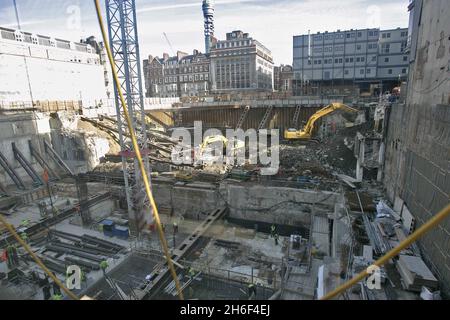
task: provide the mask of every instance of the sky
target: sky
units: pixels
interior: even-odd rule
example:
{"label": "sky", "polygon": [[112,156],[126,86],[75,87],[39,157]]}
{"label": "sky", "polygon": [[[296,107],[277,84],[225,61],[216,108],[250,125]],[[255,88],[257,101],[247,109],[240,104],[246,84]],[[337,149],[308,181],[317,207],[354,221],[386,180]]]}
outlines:
{"label": "sky", "polygon": [[[297,35],[328,31],[374,27],[388,29],[408,26],[409,15],[407,11],[409,0],[230,0],[216,0],[215,9],[215,36],[220,39],[224,39],[226,33],[235,30],[241,30],[248,33],[271,50],[276,64],[292,64],[292,36]],[[161,57],[164,52],[173,53],[163,34],[165,32],[174,49],[190,53],[196,48],[204,53],[203,17],[201,6],[202,0],[136,0],[140,53],[142,60],[149,55]],[[73,41],[93,35],[100,39],[99,29],[92,0],[16,0],[19,12],[19,20],[23,31],[35,33]],[[18,28],[12,0],[0,0],[0,27]],[[105,0],[101,0],[103,9]]]}

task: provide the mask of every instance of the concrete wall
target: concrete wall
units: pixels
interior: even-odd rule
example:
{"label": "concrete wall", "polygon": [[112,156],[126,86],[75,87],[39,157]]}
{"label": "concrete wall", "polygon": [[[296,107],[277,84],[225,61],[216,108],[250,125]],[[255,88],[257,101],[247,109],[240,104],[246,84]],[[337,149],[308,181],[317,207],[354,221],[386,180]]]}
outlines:
{"label": "concrete wall", "polygon": [[[40,141],[39,137],[45,137],[49,135],[50,131],[48,124],[48,118],[41,115],[37,116],[34,114],[29,113],[27,114],[20,114],[12,116],[8,116],[2,115],[0,118],[0,151],[5,157],[10,165],[22,179],[25,185],[30,185],[32,180],[27,174],[26,172],[15,158],[12,149],[12,143],[14,142],[16,146],[33,166],[38,173],[38,174],[42,174],[43,170],[34,158],[31,156],[28,141],[31,140],[34,146],[41,150],[41,154],[44,154],[44,148]],[[14,183],[6,173],[2,167],[0,167],[0,183],[7,186]]]}
{"label": "concrete wall", "polygon": [[[55,150],[72,170],[76,173],[93,170],[95,166],[99,164],[99,159],[109,152],[110,148],[109,142],[105,137],[104,133],[99,132],[94,128],[88,128],[93,132],[85,132],[85,130],[78,128],[78,122],[79,116],[72,113],[60,112],[51,116],[49,114],[36,112],[11,115],[0,115],[0,151],[6,158],[8,162],[14,169],[23,181],[27,188],[32,188],[31,179],[15,158],[12,149],[12,143],[14,142],[16,146],[41,177],[43,173],[43,169],[31,154],[28,141],[32,141],[34,147],[37,148],[48,164],[56,171],[65,174],[57,164],[46,154],[43,141],[45,140],[50,141]],[[7,186],[15,184],[1,166],[0,169],[0,184]]]}
{"label": "concrete wall", "polygon": [[219,207],[227,205],[229,209],[229,217],[236,220],[264,222],[270,224],[275,223],[281,225],[294,226],[309,226],[312,211],[333,213],[335,203],[343,202],[342,196],[329,192],[320,192],[287,188],[241,185],[222,183],[218,189],[202,189],[186,186],[174,186],[170,184],[155,183],[154,188],[156,201],[161,208],[173,208],[173,214],[195,219],[201,218],[201,214],[209,212]]}
{"label": "concrete wall", "polygon": [[334,204],[339,201],[339,195],[329,192],[321,192],[288,188],[265,187],[258,185],[253,186],[227,185],[222,185],[221,189],[226,192],[226,197],[230,210],[230,217],[250,221],[258,221],[282,225],[297,226],[309,226],[311,221],[311,212],[321,211],[330,213],[334,211]]}
{"label": "concrete wall", "polygon": [[197,218],[197,214],[208,213],[213,210],[224,205],[224,201],[221,201],[219,195],[215,189],[202,189],[190,187],[174,186],[172,184],[158,183],[154,183],[155,199],[160,208],[172,208],[175,215],[179,215],[190,218]]}
{"label": "concrete wall", "polygon": [[[450,175],[449,171],[450,145],[450,41],[448,32],[450,28],[450,8],[447,0],[435,0],[433,1],[423,1],[421,23],[413,37],[417,37],[417,51],[413,52],[406,105],[402,106],[394,105],[391,110],[388,131],[386,155],[385,184],[389,198],[393,202],[396,196],[401,197],[416,219],[416,229],[450,202]],[[424,256],[442,282],[445,292],[450,294],[450,219],[447,219],[420,241]],[[420,9],[421,1],[416,1],[416,10]]]}
{"label": "concrete wall", "polygon": [[67,100],[82,101],[84,106],[95,104],[100,100],[106,101],[106,92],[103,66],[99,62],[99,56],[93,53],[89,53],[44,46],[4,39],[0,39],[0,102],[25,102],[50,100],[55,101],[63,101]]}

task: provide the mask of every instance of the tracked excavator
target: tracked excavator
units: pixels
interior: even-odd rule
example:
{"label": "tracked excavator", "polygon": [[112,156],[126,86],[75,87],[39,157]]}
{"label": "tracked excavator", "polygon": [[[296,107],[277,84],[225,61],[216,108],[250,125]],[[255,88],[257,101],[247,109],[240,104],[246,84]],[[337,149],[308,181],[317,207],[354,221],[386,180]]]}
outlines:
{"label": "tracked excavator", "polygon": [[312,139],[312,137],[316,122],[323,117],[335,112],[341,110],[348,113],[357,113],[358,110],[341,103],[333,103],[321,109],[311,116],[306,124],[303,129],[299,130],[295,129],[289,129],[285,130],[284,135],[284,139],[289,142],[294,141],[308,141]]}

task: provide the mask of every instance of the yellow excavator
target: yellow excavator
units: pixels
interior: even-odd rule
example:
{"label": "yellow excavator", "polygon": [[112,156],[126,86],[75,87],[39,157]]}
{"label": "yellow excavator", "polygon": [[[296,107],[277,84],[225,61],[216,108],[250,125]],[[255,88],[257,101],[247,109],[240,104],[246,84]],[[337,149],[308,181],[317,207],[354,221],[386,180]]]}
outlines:
{"label": "yellow excavator", "polygon": [[341,103],[332,103],[326,107],[322,108],[309,118],[307,123],[302,130],[293,129],[289,129],[285,130],[284,135],[285,140],[290,141],[307,140],[311,140],[316,121],[325,116],[336,111],[340,110],[351,113],[357,113],[358,110]]}

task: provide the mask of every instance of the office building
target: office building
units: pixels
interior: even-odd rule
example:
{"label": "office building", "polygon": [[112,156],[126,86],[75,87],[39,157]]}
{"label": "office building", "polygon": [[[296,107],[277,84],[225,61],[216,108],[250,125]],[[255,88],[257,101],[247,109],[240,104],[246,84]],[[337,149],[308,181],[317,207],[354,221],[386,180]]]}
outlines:
{"label": "office building", "polygon": [[219,40],[211,50],[211,87],[214,92],[226,93],[236,91],[273,91],[273,59],[271,51],[258,41],[250,37],[249,34],[241,31],[234,31],[226,34],[226,40]]}
{"label": "office building", "polygon": [[372,84],[376,84],[379,90],[387,90],[397,85],[402,80],[406,80],[408,69],[408,55],[406,51],[408,36],[408,29],[399,28],[390,30],[370,29],[329,32],[298,36],[294,36],[293,41],[294,72],[295,86],[295,94],[318,93],[326,89],[330,90],[355,85],[362,91],[370,90]]}

